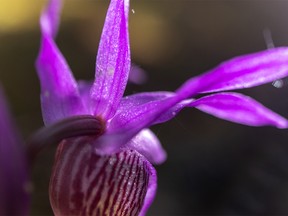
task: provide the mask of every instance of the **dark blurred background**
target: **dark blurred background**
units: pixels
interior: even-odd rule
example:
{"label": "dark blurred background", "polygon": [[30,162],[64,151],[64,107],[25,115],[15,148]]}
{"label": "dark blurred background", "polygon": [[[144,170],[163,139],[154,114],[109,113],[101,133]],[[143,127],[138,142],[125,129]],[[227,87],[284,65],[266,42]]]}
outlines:
{"label": "dark blurred background", "polygon": [[[194,109],[187,109],[170,122],[152,128],[162,142],[168,154],[168,159],[163,165],[157,166],[159,187],[156,199],[147,215],[288,215],[288,131],[267,127],[257,128],[239,125],[214,118]],[[142,85],[129,84],[126,94],[145,91],[169,90],[173,91],[187,79],[210,69],[223,61],[236,56],[268,49],[262,31],[271,32],[275,46],[288,46],[288,1],[272,0],[154,0],[131,0],[130,31],[133,62],[145,70],[148,76],[147,82]],[[38,53],[40,36],[38,24],[38,18],[41,10],[46,1],[42,0],[0,0],[0,79],[22,134],[26,138],[36,129],[42,126],[39,97],[39,85],[34,66],[35,59]],[[95,56],[107,7],[109,1],[91,0],[67,0],[64,7],[63,17],[57,42],[70,65],[77,79],[93,79],[94,73]],[[33,173],[34,189],[33,196],[32,215],[52,215],[48,198],[48,184],[55,148],[51,148],[39,155]],[[241,91],[258,100],[268,107],[288,118],[288,80],[284,78],[282,88],[276,88],[271,84]]]}

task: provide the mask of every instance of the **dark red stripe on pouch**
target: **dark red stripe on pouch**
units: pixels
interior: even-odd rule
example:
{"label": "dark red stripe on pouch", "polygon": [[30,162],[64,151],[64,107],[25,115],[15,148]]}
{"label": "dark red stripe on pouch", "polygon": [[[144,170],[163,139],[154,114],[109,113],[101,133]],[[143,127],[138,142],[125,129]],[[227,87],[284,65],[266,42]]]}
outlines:
{"label": "dark red stripe on pouch", "polygon": [[[117,198],[117,196],[115,196],[118,192],[119,191],[115,191],[115,187],[116,189],[118,185],[119,187],[119,183],[117,186],[117,182],[115,180],[116,177],[119,176],[122,169],[121,168],[123,165],[125,161],[126,160],[122,160],[121,164],[119,166],[120,159],[120,157],[117,162],[116,164],[115,162],[113,173],[115,174],[110,176],[111,177],[108,183],[110,187],[108,193],[108,194],[112,194],[110,196],[106,196],[106,199],[104,203],[104,209],[107,211],[109,211],[108,207],[109,207],[110,202],[112,202],[112,205],[110,206],[114,207],[113,203],[115,203]],[[113,213],[113,208],[110,209],[110,215],[112,211]],[[126,152],[124,152],[124,159],[126,156]],[[116,173],[115,167],[116,168],[118,168]],[[109,213],[106,214],[109,215]],[[123,155],[122,153],[121,155]],[[119,155],[118,156],[119,158]],[[121,180],[120,181],[121,183]]]}
{"label": "dark red stripe on pouch", "polygon": [[[137,183],[135,184],[139,184],[140,174],[140,167],[137,167],[136,174],[137,177],[133,179],[133,180],[132,184],[134,185],[136,181]],[[132,190],[132,186],[130,189],[128,200],[129,200],[131,199],[129,198],[133,196],[132,200],[131,198],[132,201],[135,200],[135,196],[134,195],[137,193],[137,189]],[[128,210],[127,208],[124,212],[124,215],[127,215],[128,214],[127,211]],[[137,163],[139,163],[140,158],[139,157]]]}
{"label": "dark red stripe on pouch", "polygon": [[[127,198],[128,200],[132,200],[133,201],[132,197],[132,193],[136,191],[131,189],[134,189],[131,187]],[[132,184],[132,185],[136,184],[136,182],[139,178],[139,176],[136,177],[138,178],[134,178]],[[128,210],[127,208],[124,212],[124,215],[127,215],[127,210]],[[139,172],[139,170],[137,166],[137,169],[136,176]]]}
{"label": "dark red stripe on pouch", "polygon": [[89,137],[80,137],[82,138],[68,139],[62,142],[58,147],[49,189],[50,193],[50,200],[55,215],[124,215],[138,215],[142,207],[148,187],[150,171],[147,165],[148,161],[140,154],[133,150],[128,150],[109,156],[100,156],[94,153]]}
{"label": "dark red stripe on pouch", "polygon": [[[113,213],[118,211],[114,210],[118,207],[116,205],[117,201],[118,197],[117,198],[116,191],[114,197],[112,197],[109,199],[110,202],[111,198],[112,198],[113,202],[112,200],[112,204],[113,208],[110,209],[110,215],[111,215],[115,214]],[[120,176],[120,173],[122,169],[121,168],[123,165],[125,161],[126,160],[122,160],[121,166],[118,168],[118,172],[116,173],[116,177]],[[113,190],[117,185],[117,181],[114,180],[113,185],[111,186],[112,192]],[[119,182],[121,183],[123,179],[123,175],[122,177],[118,183],[119,186]],[[125,155],[124,156],[125,158]]]}
{"label": "dark red stripe on pouch", "polygon": [[[89,201],[91,199],[93,199],[93,200],[89,210],[89,214],[87,215],[93,215],[93,211],[95,211],[95,208],[96,210],[99,203],[100,202],[102,197],[102,193],[104,192],[104,188],[106,180],[107,174],[105,171],[109,162],[109,160],[107,160],[103,166],[101,170],[93,182],[90,186],[88,190],[88,192],[92,191],[91,192],[89,196],[87,196]],[[94,200],[93,198],[92,193],[93,190],[97,185],[98,187],[97,183],[100,184],[98,189],[96,192]],[[100,209],[98,206],[99,211],[100,213]],[[101,177],[101,182],[100,180]]]}
{"label": "dark red stripe on pouch", "polygon": [[[133,199],[131,200],[136,200],[140,193],[139,192],[140,187],[138,187],[138,191],[137,189],[134,190]],[[141,175],[141,171],[140,169],[138,174],[137,172],[137,182],[136,184],[140,186],[141,178],[141,177],[143,178]],[[137,210],[137,209],[135,210],[136,204],[134,203],[135,204],[131,206],[131,213],[134,213],[132,212]],[[126,212],[127,214],[125,215],[128,215],[128,212]]]}
{"label": "dark red stripe on pouch", "polygon": [[[120,212],[124,212],[125,211],[124,207],[126,199],[129,201],[129,199],[127,199],[127,196],[125,196],[127,192],[127,186],[129,181],[127,180],[125,183],[124,188],[123,188],[121,196],[123,197],[123,199],[121,203],[122,204],[118,206],[120,207],[118,211]],[[132,165],[129,170],[129,174],[128,175],[132,172],[133,167],[135,159],[135,157],[133,157],[133,160],[131,164]],[[132,187],[130,188],[133,188],[133,184]],[[140,161],[136,161],[138,162]],[[136,163],[138,164],[140,163]],[[125,197],[125,201],[124,199]]]}
{"label": "dark red stripe on pouch", "polygon": [[[74,143],[70,146],[66,145],[67,141],[65,141],[61,142],[61,143],[57,149],[57,153],[58,163],[54,163],[54,165],[52,175],[50,182],[50,185],[54,185],[53,189],[52,191],[50,186],[49,191],[50,189],[50,201],[52,205],[53,209],[55,204],[56,209],[60,209],[60,203],[62,209],[69,209],[69,203],[63,202],[62,203],[62,198],[61,194],[65,194],[70,193],[69,187],[70,188],[71,188],[72,180],[71,175],[73,170],[75,166],[75,158],[80,155],[79,154],[79,150],[81,150],[80,146],[77,143],[77,139],[75,139]],[[70,213],[68,212],[63,212],[64,215]],[[51,199],[52,197],[55,201],[54,203]],[[63,155],[67,155],[64,158]],[[61,179],[61,182],[58,180]],[[64,183],[65,181],[65,184],[61,184]],[[54,213],[57,214],[57,212]],[[59,189],[58,187],[59,184]]]}
{"label": "dark red stripe on pouch", "polygon": [[[117,191],[117,195],[119,192],[120,197],[122,198],[119,204],[119,200],[118,203],[116,210],[112,213],[116,213],[121,212],[120,209],[123,203],[125,196],[124,197],[125,191],[124,187],[123,189],[123,184],[125,184],[124,179],[126,180],[128,179],[125,179],[125,176],[127,176],[127,170],[125,169],[121,169],[122,173],[121,174],[120,185],[116,188],[118,189]],[[131,157],[128,159],[131,160]],[[128,163],[129,165],[129,160]]]}

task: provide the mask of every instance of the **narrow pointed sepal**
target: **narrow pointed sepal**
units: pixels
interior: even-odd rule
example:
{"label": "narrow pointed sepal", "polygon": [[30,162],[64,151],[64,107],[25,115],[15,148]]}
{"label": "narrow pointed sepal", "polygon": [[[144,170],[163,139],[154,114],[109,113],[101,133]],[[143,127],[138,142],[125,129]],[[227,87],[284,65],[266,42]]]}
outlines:
{"label": "narrow pointed sepal", "polygon": [[74,116],[72,115],[88,114],[85,110],[79,92],[76,80],[75,80],[71,71],[64,57],[58,48],[54,40],[57,33],[59,23],[61,8],[61,0],[50,0],[42,14],[40,20],[40,27],[42,35],[40,51],[36,61],[36,68],[41,86],[41,103],[44,123],[47,125],[55,122],[64,118]]}
{"label": "narrow pointed sepal", "polygon": [[50,0],[46,8],[43,12],[40,18],[40,23],[42,34],[47,35],[48,35],[53,38],[57,35],[59,25],[60,15],[59,17],[62,7],[62,1],[60,0]]}
{"label": "narrow pointed sepal", "polygon": [[190,103],[187,103],[186,107],[194,107],[202,111],[212,115],[219,118],[223,119],[240,124],[252,126],[274,126],[279,128],[284,129],[288,127],[288,120],[269,109],[264,106],[255,100],[247,96],[243,95],[239,93],[226,92],[224,93],[218,93],[206,96],[198,99]]}
{"label": "narrow pointed sepal", "polygon": [[50,184],[50,201],[55,215],[137,215],[144,213],[154,198],[156,187],[156,176],[155,171],[151,164],[140,154],[134,150],[127,150],[113,155],[105,156],[100,156],[94,153],[91,143],[91,138],[87,137],[77,138],[64,140],[58,147],[51,179]]}
{"label": "narrow pointed sepal", "polygon": [[93,101],[94,114],[101,117],[106,120],[113,116],[115,113],[122,97],[126,86],[131,65],[128,29],[129,0],[111,0],[108,10],[98,50],[95,73],[95,81],[91,90],[91,97]]}
{"label": "narrow pointed sepal", "polygon": [[183,99],[195,96],[201,92],[203,93],[207,93],[231,90],[247,88],[253,87],[268,83],[286,77],[288,74],[288,47],[281,47],[279,48],[271,49],[251,54],[236,57],[222,63],[208,72],[192,78],[186,81],[177,91],[178,97]]}

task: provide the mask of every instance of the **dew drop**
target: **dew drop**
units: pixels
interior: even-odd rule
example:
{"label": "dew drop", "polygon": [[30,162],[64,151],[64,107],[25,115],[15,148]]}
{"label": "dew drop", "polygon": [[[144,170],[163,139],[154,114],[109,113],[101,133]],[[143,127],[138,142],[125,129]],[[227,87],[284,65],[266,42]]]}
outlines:
{"label": "dew drop", "polygon": [[111,165],[116,164],[114,163],[118,160],[116,158],[112,157],[109,159],[109,164]]}
{"label": "dew drop", "polygon": [[284,81],[280,79],[280,80],[273,81],[272,84],[275,88],[282,88],[284,84]]}
{"label": "dew drop", "polygon": [[108,67],[107,73],[109,76],[113,76],[114,74],[115,69],[112,67]]}

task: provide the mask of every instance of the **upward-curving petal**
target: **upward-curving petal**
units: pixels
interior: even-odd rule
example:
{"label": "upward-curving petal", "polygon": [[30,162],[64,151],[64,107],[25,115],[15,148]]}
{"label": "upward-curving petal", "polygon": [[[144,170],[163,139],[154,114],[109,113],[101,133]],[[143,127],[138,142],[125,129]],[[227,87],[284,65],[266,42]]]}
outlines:
{"label": "upward-curving petal", "polygon": [[[238,89],[247,88],[256,86],[271,82],[275,80],[280,79],[288,75],[288,47],[281,47],[243,56],[237,57],[228,61],[224,62],[217,67],[197,77],[197,82],[201,83],[200,91],[205,93]],[[192,78],[183,85],[178,89],[178,94],[180,94],[187,98],[187,95],[191,96],[191,93],[193,93],[195,82],[195,78]]]}
{"label": "upward-curving petal", "polygon": [[111,2],[107,14],[97,54],[95,77],[95,81],[91,91],[91,96],[95,109],[94,114],[100,116],[106,120],[113,116],[123,95],[126,85],[130,68],[130,53],[128,29],[129,0],[111,0]]}
{"label": "upward-curving petal", "polygon": [[48,5],[42,14],[40,20],[40,25],[42,34],[40,51],[36,63],[36,67],[41,86],[41,98],[43,117],[45,124],[49,124],[63,118],[77,114],[85,114],[84,110],[78,90],[76,82],[72,74],[66,61],[59,50],[53,39],[57,33],[60,9],[61,9],[61,0],[50,0]]}

